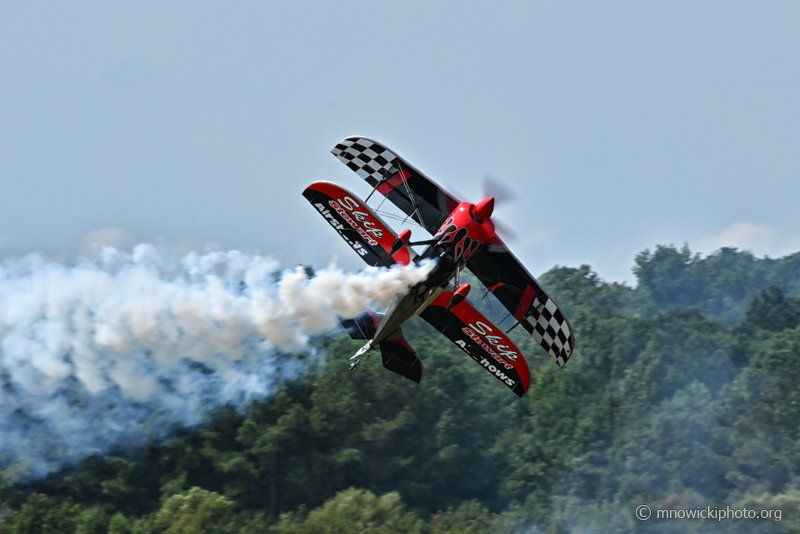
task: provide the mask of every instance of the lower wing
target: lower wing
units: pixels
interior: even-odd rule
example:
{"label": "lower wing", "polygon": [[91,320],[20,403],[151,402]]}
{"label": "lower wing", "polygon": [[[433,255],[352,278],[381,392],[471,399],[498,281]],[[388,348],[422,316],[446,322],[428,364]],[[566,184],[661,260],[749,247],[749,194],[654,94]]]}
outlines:
{"label": "lower wing", "polygon": [[535,279],[500,240],[496,244],[481,251],[469,260],[467,267],[502,304],[516,320],[555,360],[560,367],[564,366],[573,353],[575,340],[571,324],[563,312],[541,287]]}
{"label": "lower wing", "polygon": [[465,300],[448,310],[446,309],[453,295],[452,291],[444,291],[419,315],[425,320],[451,340],[478,363],[520,397],[528,390],[530,382],[530,374],[527,363],[519,350],[502,330],[479,312],[469,301]]}

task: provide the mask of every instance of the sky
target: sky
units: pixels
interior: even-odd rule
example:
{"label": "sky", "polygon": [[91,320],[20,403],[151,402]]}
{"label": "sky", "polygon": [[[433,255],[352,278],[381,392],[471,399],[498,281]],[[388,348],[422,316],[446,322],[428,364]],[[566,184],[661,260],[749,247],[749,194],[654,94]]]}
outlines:
{"label": "sky", "polygon": [[71,262],[101,243],[127,248],[144,241],[187,251],[214,248],[271,256],[288,267],[300,263],[323,267],[333,259],[349,270],[360,268],[359,260],[300,194],[314,180],[331,180],[366,198],[370,188],[328,152],[346,136],[363,135],[379,140],[450,191],[476,203],[486,174],[497,176],[516,193],[517,201],[497,207],[496,216],[517,235],[509,246],[535,276],[557,265],[590,265],[603,279],[635,283],[631,271],[636,253],[669,243],[707,254],[725,245],[776,257],[800,250],[800,3],[794,1],[548,2],[369,2],[363,1],[265,2],[30,2],[0,0],[0,260],[36,252]]}

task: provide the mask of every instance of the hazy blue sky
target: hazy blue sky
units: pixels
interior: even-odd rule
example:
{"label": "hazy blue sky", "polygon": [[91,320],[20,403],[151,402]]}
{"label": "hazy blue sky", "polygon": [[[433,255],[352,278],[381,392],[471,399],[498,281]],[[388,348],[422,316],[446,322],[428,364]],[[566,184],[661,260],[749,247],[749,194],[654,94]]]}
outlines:
{"label": "hazy blue sky", "polygon": [[343,2],[24,2],[1,0],[0,5],[0,257],[39,251],[72,259],[93,239],[124,243],[155,241],[192,249],[208,244],[273,255],[287,266],[300,262],[323,266],[336,254],[348,269],[359,261],[300,194],[309,182],[327,178],[366,196],[369,188],[328,152],[339,139],[359,133],[382,141],[438,182],[477,201],[486,172],[502,177],[521,198],[498,213],[519,235],[511,248],[537,275],[556,264],[575,266],[589,262],[605,279],[628,280],[635,253],[658,244],[684,244],[707,253],[727,244],[774,256],[800,249],[800,2]]}

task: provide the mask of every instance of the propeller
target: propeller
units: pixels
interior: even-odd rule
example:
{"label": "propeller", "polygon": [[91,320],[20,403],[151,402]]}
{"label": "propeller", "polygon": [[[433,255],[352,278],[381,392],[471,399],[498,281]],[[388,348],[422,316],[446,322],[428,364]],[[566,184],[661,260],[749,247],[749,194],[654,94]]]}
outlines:
{"label": "propeller", "polygon": [[517,240],[517,234],[511,228],[509,225],[502,222],[493,217],[492,222],[494,223],[496,235],[505,243],[511,243]]}
{"label": "propeller", "polygon": [[[514,202],[519,197],[511,187],[497,176],[490,173],[485,173],[481,186],[482,196],[478,201],[473,203],[477,205],[481,200],[494,197],[494,208],[491,219],[494,224],[496,235],[505,243],[510,243],[516,240],[516,233],[511,229],[511,225],[505,224],[498,217],[498,207]],[[455,189],[450,190],[459,201],[467,201],[472,202],[468,196]],[[489,244],[490,249],[493,246]]]}
{"label": "propeller", "polygon": [[482,182],[482,192],[483,198],[494,197],[497,206],[510,203],[518,199],[518,196],[512,188],[498,177],[490,173],[486,173]]}
{"label": "propeller", "polygon": [[[509,204],[517,200],[519,196],[510,186],[498,177],[490,173],[486,173],[482,182],[482,192],[483,198],[494,197],[496,208]],[[497,216],[495,211],[491,221],[494,223],[496,233],[500,239],[506,243],[512,242],[516,240],[516,233],[511,229],[510,225],[503,223]]]}

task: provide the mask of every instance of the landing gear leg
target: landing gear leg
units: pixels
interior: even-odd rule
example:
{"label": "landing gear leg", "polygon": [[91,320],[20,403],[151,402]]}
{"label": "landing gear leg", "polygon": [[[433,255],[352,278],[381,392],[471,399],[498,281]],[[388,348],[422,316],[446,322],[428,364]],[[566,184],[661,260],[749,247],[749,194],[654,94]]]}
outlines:
{"label": "landing gear leg", "polygon": [[356,359],[356,361],[350,364],[349,370],[352,371],[356,369],[364,357],[369,357],[370,352],[373,348],[371,345],[371,340],[370,340],[349,359],[352,360]]}

